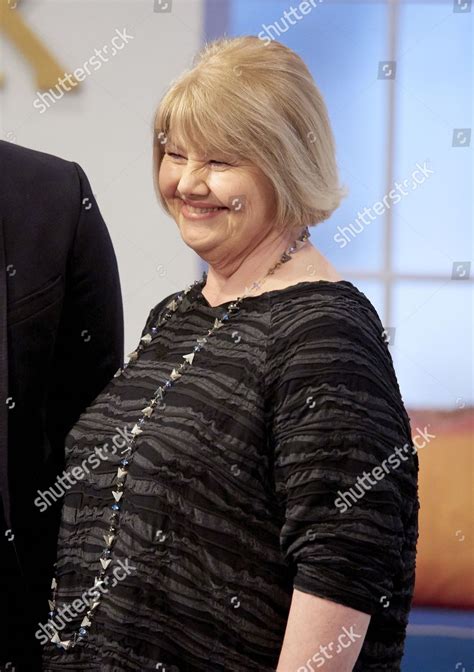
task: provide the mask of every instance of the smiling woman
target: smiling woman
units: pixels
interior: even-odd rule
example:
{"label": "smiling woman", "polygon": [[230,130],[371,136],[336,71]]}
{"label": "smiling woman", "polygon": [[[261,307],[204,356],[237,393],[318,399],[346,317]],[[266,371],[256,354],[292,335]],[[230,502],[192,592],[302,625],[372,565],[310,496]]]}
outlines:
{"label": "smiling woman", "polygon": [[[160,668],[185,672],[302,672],[324,663],[326,671],[398,672],[413,587],[417,520],[417,457],[411,452],[405,461],[343,512],[336,504],[339,493],[389,457],[395,445],[411,445],[410,427],[380,319],[366,296],[338,273],[309,240],[309,227],[328,219],[345,193],[338,183],[334,144],[325,105],[303,61],[287,47],[248,36],[209,43],[193,68],[176,81],[160,103],[155,119],[154,180],[160,202],[179,228],[182,240],[210,264],[202,280],[159,301],[148,316],[137,349],[68,435],[68,469],[81,462],[98,439],[106,440],[117,424],[133,427],[121,461],[103,463],[87,480],[75,484],[65,497],[51,607],[51,644],[46,644],[43,670],[130,672]],[[93,587],[93,600],[82,620],[73,618],[64,633],[55,625],[58,608]],[[115,586],[107,586],[110,570],[127,559],[136,570]]]}
{"label": "smiling woman", "polygon": [[[183,147],[196,150],[195,162],[205,169],[230,170],[244,166],[254,168],[259,174],[267,177],[276,204],[274,225],[278,229],[290,230],[314,225],[329,218],[347,192],[339,183],[334,142],[325,103],[308,69],[296,54],[278,42],[267,45],[257,38],[245,37],[231,40],[219,40],[208,45],[199,56],[193,68],[177,79],[162,100],[155,116],[154,163],[155,188],[163,206],[171,215],[169,199],[174,196],[163,192],[160,169],[164,157],[183,163],[188,157]],[[172,141],[183,142],[181,151]],[[167,155],[171,145],[174,156]]]}
{"label": "smiling woman", "polygon": [[[347,190],[339,185],[333,137],[323,99],[304,63],[290,50],[277,43],[265,47],[257,38],[248,37],[231,40],[223,40],[207,45],[194,67],[176,81],[161,101],[154,120],[154,177],[157,194],[164,210],[174,218],[184,242],[211,265],[204,291],[210,302],[216,304],[240,295],[248,277],[254,278],[265,259],[276,255],[308,226],[324,221],[336,209]],[[309,279],[341,280],[337,270],[308,242],[291,268],[262,281],[270,290]],[[271,87],[266,78],[271,67],[273,71]]]}

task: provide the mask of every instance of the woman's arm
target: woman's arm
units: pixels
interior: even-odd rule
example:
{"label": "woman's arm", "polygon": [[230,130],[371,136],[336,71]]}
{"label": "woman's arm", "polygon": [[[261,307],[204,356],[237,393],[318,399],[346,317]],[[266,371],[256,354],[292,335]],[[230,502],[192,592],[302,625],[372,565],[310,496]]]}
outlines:
{"label": "woman's arm", "polygon": [[[275,491],[279,507],[280,549],[292,580],[293,602],[286,616],[286,631],[277,672],[337,671],[364,668],[366,661],[399,659],[405,635],[407,610],[413,589],[416,522],[413,516],[417,502],[417,456],[393,463],[394,450],[403,451],[412,444],[410,424],[402,402],[390,354],[382,336],[383,328],[375,313],[363,299],[330,285],[316,300],[308,293],[286,319],[274,308],[273,322],[275,333],[268,359],[266,376]],[[355,640],[345,649],[348,636]],[[371,473],[379,475],[370,481]]]}
{"label": "woman's arm", "polygon": [[351,672],[361,649],[371,616],[340,604],[294,589],[286,630],[278,665],[277,672],[311,672],[323,666],[327,672]]}

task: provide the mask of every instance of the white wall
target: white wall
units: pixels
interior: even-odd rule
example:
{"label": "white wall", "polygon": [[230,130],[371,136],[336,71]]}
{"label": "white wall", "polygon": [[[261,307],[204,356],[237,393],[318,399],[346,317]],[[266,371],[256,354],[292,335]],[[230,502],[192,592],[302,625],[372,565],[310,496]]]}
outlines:
{"label": "white wall", "polygon": [[[125,355],[134,349],[150,308],[166,295],[183,288],[201,275],[199,257],[183,243],[175,222],[164,213],[156,200],[152,179],[152,120],[157,104],[172,80],[191,63],[192,58],[202,43],[203,0],[182,0],[172,3],[170,12],[154,12],[154,0],[21,0],[17,9],[31,29],[47,46],[67,72],[72,72],[95,55],[95,50],[108,45],[109,62],[96,61],[101,67],[89,67],[90,73],[78,88],[54,103],[43,114],[32,105],[37,93],[34,69],[0,31],[0,71],[6,80],[0,91],[0,136],[4,139],[78,162],[86,171],[112,238],[119,264],[125,311]],[[113,57],[111,41],[117,29],[133,37]]]}

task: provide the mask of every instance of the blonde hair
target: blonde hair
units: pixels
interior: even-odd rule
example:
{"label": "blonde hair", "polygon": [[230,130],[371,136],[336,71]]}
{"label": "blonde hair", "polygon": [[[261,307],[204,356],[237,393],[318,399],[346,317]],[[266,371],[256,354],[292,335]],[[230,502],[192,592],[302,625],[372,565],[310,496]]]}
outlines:
{"label": "blonde hair", "polygon": [[153,166],[155,190],[164,209],[170,214],[158,186],[158,174],[164,154],[164,143],[170,132],[178,131],[186,144],[203,150],[205,155],[213,154],[243,157],[260,168],[273,185],[275,196],[275,224],[281,231],[318,224],[329,218],[348,192],[346,188],[339,185],[334,140],[325,103],[306,65],[294,51],[277,41],[266,43],[253,35],[234,38],[222,38],[206,44],[193,61],[192,67],[175,80],[161,101],[155,115],[154,128]]}

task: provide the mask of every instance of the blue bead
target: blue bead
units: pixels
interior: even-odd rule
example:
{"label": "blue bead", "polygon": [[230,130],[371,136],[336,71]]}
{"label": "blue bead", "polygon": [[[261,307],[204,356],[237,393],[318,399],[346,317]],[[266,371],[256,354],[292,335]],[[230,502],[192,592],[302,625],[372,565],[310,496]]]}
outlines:
{"label": "blue bead", "polygon": [[166,388],[167,388],[171,387],[172,383],[171,381],[167,381],[164,386]]}
{"label": "blue bead", "polygon": [[158,332],[158,328],[156,327],[152,327],[151,330],[152,334],[156,334]]}
{"label": "blue bead", "polygon": [[112,504],[111,508],[115,511],[121,510],[120,509],[120,504],[116,502],[113,504]]}
{"label": "blue bead", "polygon": [[89,634],[88,633],[86,629],[81,627],[79,630],[79,636],[81,637],[85,637]]}
{"label": "blue bead", "polygon": [[229,314],[227,313],[223,315],[221,319],[223,321],[225,321],[229,319]]}
{"label": "blue bead", "polygon": [[123,458],[120,462],[121,465],[123,466],[127,466],[129,465],[129,461],[125,458]]}

